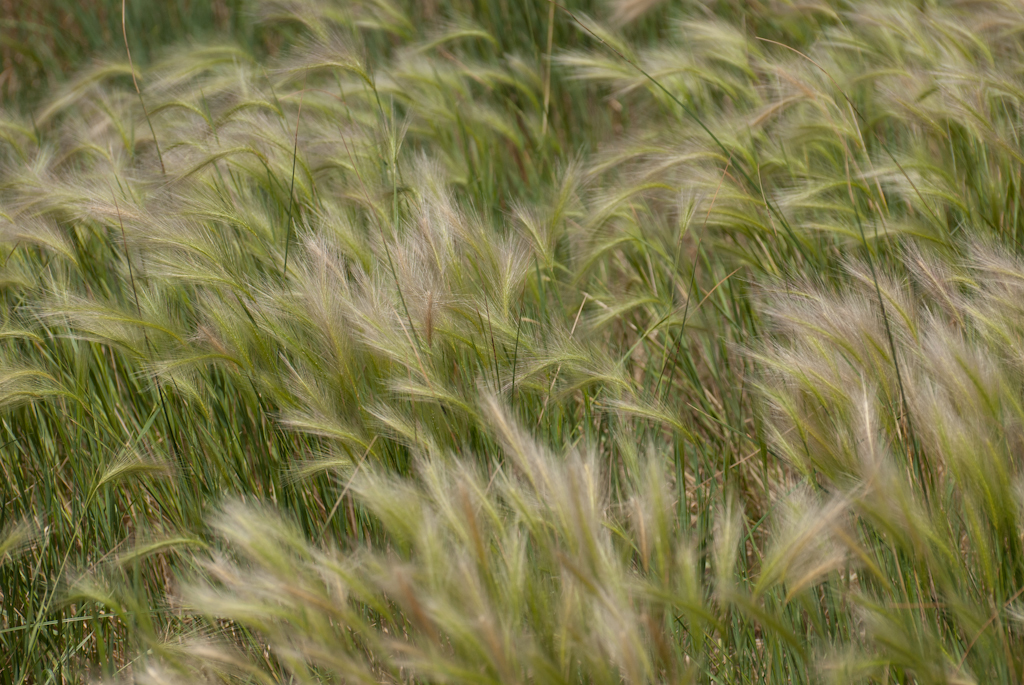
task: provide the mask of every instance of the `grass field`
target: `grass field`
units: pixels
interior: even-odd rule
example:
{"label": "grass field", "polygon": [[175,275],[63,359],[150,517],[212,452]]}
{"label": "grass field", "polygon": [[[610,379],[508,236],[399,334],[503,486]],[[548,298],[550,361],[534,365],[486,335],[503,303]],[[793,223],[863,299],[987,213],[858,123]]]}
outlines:
{"label": "grass field", "polygon": [[1024,162],[1024,8],[1015,2],[539,0],[228,0],[124,3],[0,2],[0,565],[0,685],[55,682],[448,683],[1019,683],[1024,677],[1024,227],[1021,187]]}

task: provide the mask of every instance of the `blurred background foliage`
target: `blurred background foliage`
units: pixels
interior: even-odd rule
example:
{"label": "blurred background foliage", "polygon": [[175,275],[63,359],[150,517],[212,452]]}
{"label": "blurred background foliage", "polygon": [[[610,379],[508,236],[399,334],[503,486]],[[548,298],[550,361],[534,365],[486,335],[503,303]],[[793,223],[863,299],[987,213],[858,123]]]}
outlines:
{"label": "blurred background foliage", "polygon": [[[53,87],[92,59],[123,54],[122,5],[119,0],[91,0],[83,2],[68,0],[5,0],[0,7],[0,94],[6,104],[26,108],[33,106]],[[125,6],[124,27],[133,56],[141,64],[147,64],[160,49],[180,40],[227,36],[251,48],[261,44],[245,17],[244,3],[237,0],[128,2]]]}

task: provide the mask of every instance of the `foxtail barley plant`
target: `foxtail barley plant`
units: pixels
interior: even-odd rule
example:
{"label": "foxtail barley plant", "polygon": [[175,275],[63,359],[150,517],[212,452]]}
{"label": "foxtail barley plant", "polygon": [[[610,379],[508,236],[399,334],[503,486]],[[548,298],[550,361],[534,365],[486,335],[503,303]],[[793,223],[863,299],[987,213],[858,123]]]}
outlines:
{"label": "foxtail barley plant", "polygon": [[[0,685],[73,681],[463,683],[1019,682],[1024,676],[1024,383],[1020,188],[1024,14],[1014,2],[887,2],[733,3],[264,0],[211,6],[232,38],[187,30],[187,19],[210,24],[185,3],[176,15],[192,42],[148,49],[139,14],[124,15],[124,35],[106,39],[102,23],[46,45],[53,58],[8,57],[0,91],[19,95],[0,117]],[[14,35],[57,29],[28,12],[0,26]]]}

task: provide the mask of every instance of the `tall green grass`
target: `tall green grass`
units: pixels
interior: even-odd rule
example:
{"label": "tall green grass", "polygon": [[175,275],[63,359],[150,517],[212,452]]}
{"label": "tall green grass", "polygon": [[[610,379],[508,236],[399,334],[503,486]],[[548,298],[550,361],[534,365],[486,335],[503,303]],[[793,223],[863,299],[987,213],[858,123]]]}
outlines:
{"label": "tall green grass", "polygon": [[251,22],[245,21],[246,7],[242,0],[215,0],[211,2],[131,0],[88,0],[77,2],[66,0],[44,0],[37,2],[22,0],[6,0],[0,7],[0,93],[5,103],[23,111],[38,104],[48,90],[93,58],[125,54],[124,34],[136,60],[146,63],[163,47],[186,38],[210,38],[216,35],[228,35],[253,47],[261,44],[260,37],[251,31]]}
{"label": "tall green grass", "polygon": [[[168,48],[120,54],[71,69],[44,64],[46,98],[0,120],[0,244],[4,320],[0,329],[0,684],[100,678],[147,681],[770,682],[1018,682],[1024,672],[1021,441],[1020,289],[1021,11],[1012,3],[810,3],[799,7],[661,3],[319,2],[260,2],[240,8],[234,38]],[[65,49],[67,66],[86,53]]]}

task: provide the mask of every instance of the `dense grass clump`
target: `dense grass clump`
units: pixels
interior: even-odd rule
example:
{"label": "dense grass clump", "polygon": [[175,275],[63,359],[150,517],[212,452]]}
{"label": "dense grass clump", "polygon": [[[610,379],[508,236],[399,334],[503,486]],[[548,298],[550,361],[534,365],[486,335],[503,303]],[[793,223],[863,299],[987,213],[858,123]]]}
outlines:
{"label": "dense grass clump", "polygon": [[[1019,682],[1024,673],[1024,414],[1022,213],[1024,14],[1014,3],[811,2],[806,4],[465,2],[273,1],[213,4],[233,38],[187,30],[192,5],[177,6],[191,43],[147,53],[107,38],[68,43],[53,64],[9,57],[19,96],[0,121],[0,684],[98,679],[149,682],[474,682],[478,683]],[[82,60],[101,44],[113,58]]]}

